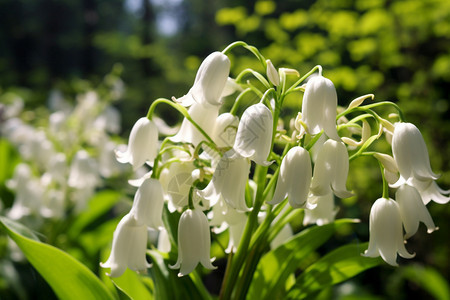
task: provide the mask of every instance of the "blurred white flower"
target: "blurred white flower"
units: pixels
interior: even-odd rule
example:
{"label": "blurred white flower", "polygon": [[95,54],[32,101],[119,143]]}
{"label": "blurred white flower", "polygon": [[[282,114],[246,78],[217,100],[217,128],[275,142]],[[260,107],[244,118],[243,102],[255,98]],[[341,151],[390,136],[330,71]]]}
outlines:
{"label": "blurred white flower", "polygon": [[13,178],[6,182],[7,187],[15,192],[15,198],[12,206],[7,214],[9,218],[16,220],[32,214],[39,214],[45,190],[38,179],[33,176],[29,164],[21,163],[16,166],[14,171]]}
{"label": "blurred white flower", "polygon": [[208,221],[206,216],[200,209],[188,209],[180,217],[178,228],[178,259],[174,266],[168,266],[173,269],[181,268],[178,274],[179,277],[187,275],[194,270],[196,266],[200,263],[207,269],[215,269],[216,267],[212,265],[210,257],[210,248],[211,244],[210,237],[210,231]]}
{"label": "blurred white flower", "polygon": [[148,237],[146,225],[139,224],[131,214],[127,214],[122,218],[114,232],[111,254],[105,263],[100,263],[101,267],[112,269],[108,275],[112,277],[119,277],[125,272],[126,268],[144,273],[148,267],[150,267],[146,259],[147,241]]}
{"label": "blurred white flower", "polygon": [[415,256],[415,254],[411,254],[406,250],[403,237],[402,224],[401,216],[399,206],[393,199],[380,198],[375,201],[370,212],[369,226],[370,236],[368,249],[364,252],[363,256],[372,257],[376,257],[381,256],[384,261],[393,266],[398,266],[396,261],[397,257],[397,253],[404,258],[411,258]]}
{"label": "blurred white flower", "polygon": [[215,170],[211,180],[205,189],[197,192],[199,196],[211,201],[211,205],[214,205],[222,197],[227,204],[239,211],[247,211],[249,210],[245,202],[245,189],[249,174],[250,166],[248,159],[240,156],[232,150],[230,150],[223,155]]}
{"label": "blurred white flower", "polygon": [[349,168],[349,159],[347,149],[343,143],[330,139],[324,143],[317,156],[316,163],[314,167],[314,173],[311,184],[311,192],[315,195],[319,196],[328,194],[332,192],[338,197],[343,198],[347,198],[353,195],[351,192],[347,191],[346,184]]}
{"label": "blurred white flower", "polygon": [[321,130],[324,130],[325,134],[330,138],[337,141],[341,141],[337,133],[336,125],[337,107],[337,94],[333,83],[328,79],[319,75],[313,77],[308,80],[303,98],[302,109],[302,120],[307,126],[307,132],[313,135],[319,134]]}
{"label": "blurred white flower", "polygon": [[406,184],[404,184],[396,191],[396,200],[398,203],[402,220],[403,222],[406,234],[405,235],[405,239],[406,239],[412,236],[417,232],[420,222],[423,222],[427,227],[429,233],[433,232],[433,231],[438,229],[435,225],[431,217],[431,216],[422,200],[420,193],[413,187]]}
{"label": "blurred white flower", "polygon": [[159,251],[167,253],[171,251],[171,245],[168,232],[167,231],[165,228],[161,228],[159,231],[157,243],[157,247]]}
{"label": "blurred white flower", "polygon": [[246,109],[243,114],[239,124],[233,149],[243,157],[249,158],[258,164],[266,166],[272,164],[266,160],[270,154],[273,128],[273,119],[272,114],[268,108],[262,103],[258,103],[251,106]]}
{"label": "blurred white flower", "polygon": [[294,208],[299,208],[309,206],[307,201],[312,175],[312,171],[311,160],[308,152],[301,147],[297,146],[290,149],[283,159],[281,164],[274,195],[272,200],[267,203],[272,205],[280,203],[287,197],[290,205]]}
{"label": "blurred white flower", "polygon": [[70,166],[70,170],[68,180],[68,185],[74,188],[83,189],[89,187],[93,187],[98,185],[100,181],[98,170],[98,166],[97,161],[93,158],[84,150],[79,150],[75,155],[72,161]]}
{"label": "blurred white flower", "polygon": [[117,160],[122,163],[130,163],[133,167],[134,171],[141,166],[148,161],[152,162],[155,158],[157,154],[158,144],[158,134],[156,126],[152,121],[145,117],[141,117],[134,125],[129,136],[128,149],[124,152],[116,151]]}

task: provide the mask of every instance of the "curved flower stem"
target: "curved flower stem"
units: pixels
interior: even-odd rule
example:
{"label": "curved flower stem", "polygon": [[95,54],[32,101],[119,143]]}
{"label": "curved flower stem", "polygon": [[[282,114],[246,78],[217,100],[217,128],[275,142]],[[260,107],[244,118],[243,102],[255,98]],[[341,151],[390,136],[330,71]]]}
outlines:
{"label": "curved flower stem", "polygon": [[389,199],[389,185],[385,177],[384,172],[384,168],[381,162],[378,161],[380,167],[381,173],[383,184],[383,188],[382,197],[386,199]]}
{"label": "curved flower stem", "polygon": [[236,83],[241,83],[241,82],[246,75],[249,74],[253,75],[261,84],[263,84],[266,89],[268,89],[271,87],[269,82],[264,78],[264,76],[257,72],[251,69],[244,69],[236,78]]}
{"label": "curved flower stem", "polygon": [[226,55],[233,49],[237,47],[242,47],[248,50],[253,54],[254,54],[256,58],[260,61],[264,68],[265,69],[267,65],[266,64],[266,60],[256,47],[249,45],[246,43],[242,41],[236,41],[227,46],[227,47],[221,52]]}
{"label": "curved flower stem", "polygon": [[344,111],[337,115],[336,120],[343,116],[344,116],[352,112],[360,110],[364,111],[368,111],[374,108],[389,105],[394,107],[397,111],[399,116],[400,122],[404,122],[405,118],[403,113],[398,105],[392,102],[388,101],[383,101],[377,103],[365,105],[363,106],[355,107],[345,110]]}
{"label": "curved flower stem", "polygon": [[185,107],[179,104],[164,98],[157,98],[151,105],[148,111],[147,116],[147,117],[150,121],[152,117],[155,109],[158,104],[163,103],[167,104],[171,106],[177,110],[190,122],[191,122],[210,143],[214,144],[214,142],[204,130],[192,119],[187,110]]}
{"label": "curved flower stem", "polygon": [[244,98],[245,95],[253,91],[251,88],[247,88],[239,94],[236,99],[230,111],[230,115],[231,114],[235,116],[236,116],[239,106]]}
{"label": "curved flower stem", "polygon": [[291,92],[300,84],[307,78],[317,70],[319,70],[319,75],[321,75],[322,71],[322,67],[319,65],[317,65],[293,84],[285,93],[285,95],[289,94]]}

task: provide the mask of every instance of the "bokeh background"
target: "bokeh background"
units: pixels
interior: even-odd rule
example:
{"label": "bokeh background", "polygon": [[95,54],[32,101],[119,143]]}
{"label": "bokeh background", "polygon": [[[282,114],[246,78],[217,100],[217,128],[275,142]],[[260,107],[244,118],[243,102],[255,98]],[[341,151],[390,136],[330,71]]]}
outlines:
{"label": "bokeh background", "polygon": [[[68,99],[75,99],[75,95],[97,88],[109,76],[120,78],[124,85],[124,94],[113,105],[121,111],[121,135],[124,139],[138,118],[145,115],[151,102],[159,97],[183,96],[192,84],[197,69],[203,58],[213,51],[221,50],[234,40],[242,40],[256,47],[278,67],[292,67],[304,74],[317,64],[323,65],[325,76],[331,79],[337,88],[340,106],[361,95],[373,93],[376,100],[389,100],[398,103],[404,111],[406,119],[419,127],[428,145],[433,170],[442,175],[438,182],[443,189],[450,189],[450,0],[336,0],[328,1],[208,0],[1,0],[0,5],[0,101],[7,104],[13,95],[22,97],[27,109],[33,111],[47,105],[52,91],[58,90]],[[428,207],[440,231],[427,235],[423,224],[407,246],[416,251],[416,258],[409,261],[402,260],[402,266],[397,269],[385,266],[368,271],[347,284],[341,285],[336,297],[340,299],[386,299],[430,298],[430,290],[446,289],[435,276],[445,279],[444,284],[450,279],[450,206],[431,203]],[[366,225],[371,204],[382,195],[377,166],[372,161],[362,159],[352,162],[348,185],[358,196],[340,204],[340,216],[359,217]],[[244,67],[260,68],[256,61],[244,52],[235,51],[232,57],[232,74],[236,75]],[[158,111],[171,126],[180,121],[180,117],[162,109]],[[361,225],[353,234],[362,240],[367,240],[368,229]],[[10,287],[0,277],[0,292],[13,297]],[[3,186],[2,197],[6,203],[12,194]]]}

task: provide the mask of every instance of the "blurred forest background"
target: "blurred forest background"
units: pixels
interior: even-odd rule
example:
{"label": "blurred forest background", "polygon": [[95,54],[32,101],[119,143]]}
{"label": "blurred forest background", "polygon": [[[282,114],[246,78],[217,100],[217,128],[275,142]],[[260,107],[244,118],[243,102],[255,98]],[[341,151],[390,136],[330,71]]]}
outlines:
{"label": "blurred forest background", "polygon": [[[13,95],[20,95],[27,109],[33,110],[46,105],[52,90],[58,90],[70,100],[75,95],[97,88],[109,75],[123,80],[124,90],[122,98],[113,104],[122,112],[122,136],[126,137],[135,121],[146,113],[151,102],[159,97],[178,97],[185,94],[193,82],[196,70],[204,57],[236,40],[242,40],[256,47],[278,67],[292,67],[304,74],[317,64],[323,65],[324,75],[334,82],[338,91],[339,103],[342,107],[358,96],[373,93],[377,101],[388,100],[397,102],[404,111],[408,121],[416,124],[422,132],[429,148],[433,170],[442,175],[439,184],[444,190],[450,187],[450,0],[332,0],[305,1],[207,0],[1,0],[0,5],[0,102],[8,103]],[[428,298],[431,289],[439,289],[430,278],[437,272],[448,282],[450,269],[450,206],[431,203],[429,208],[439,230],[428,236],[422,224],[418,233],[409,242],[418,255],[411,261],[402,260],[403,267],[396,269],[386,266],[369,271],[355,279],[356,285],[350,286],[342,285],[342,289],[359,290],[358,296],[405,299],[416,294]],[[377,166],[361,158],[350,165],[352,176],[347,184],[359,196],[341,204],[340,217],[359,217],[367,225],[370,206],[381,194]],[[235,76],[244,67],[260,68],[257,62],[243,51],[243,55],[232,57],[232,72]],[[180,119],[161,108],[160,112],[171,125],[177,123]],[[367,240],[368,226],[359,226],[358,239]]]}

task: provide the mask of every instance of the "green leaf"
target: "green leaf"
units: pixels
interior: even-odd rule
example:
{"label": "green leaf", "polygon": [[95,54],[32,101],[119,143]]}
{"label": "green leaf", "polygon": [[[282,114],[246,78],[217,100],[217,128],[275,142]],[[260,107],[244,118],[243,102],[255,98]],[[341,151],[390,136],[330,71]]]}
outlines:
{"label": "green leaf", "polygon": [[82,264],[66,253],[59,249],[24,236],[15,231],[15,229],[6,218],[0,216],[0,224],[5,230],[8,235],[13,239],[23,252],[27,259],[50,285],[57,296],[61,299],[72,299],[76,300],[83,299],[115,299],[98,277]]}
{"label": "green leaf", "polygon": [[417,265],[412,265],[410,266],[406,266],[402,268],[403,274],[404,277],[420,286],[436,299],[445,300],[450,299],[450,288],[445,278],[434,269],[430,267],[425,267]]}
{"label": "green leaf", "polygon": [[327,287],[340,283],[351,278],[368,269],[379,265],[383,263],[382,258],[371,258],[362,256],[363,251],[367,249],[368,243],[361,244],[351,244],[343,246],[329,253],[306,269],[297,279],[295,286],[288,292],[288,299],[298,299],[311,298],[315,294]]}
{"label": "green leaf", "polygon": [[248,297],[251,299],[281,299],[286,291],[286,283],[290,275],[301,265],[303,260],[309,256],[312,252],[328,240],[333,234],[337,228],[345,224],[356,223],[355,219],[341,219],[332,223],[321,226],[313,226],[306,229],[295,235],[291,239],[280,246],[264,255],[261,259],[259,263],[249,290]]}
{"label": "green leaf", "polygon": [[122,276],[112,279],[117,288],[118,288],[130,298],[135,300],[142,299],[155,299],[150,291],[142,281],[140,276],[135,272],[129,269],[127,269]]}

